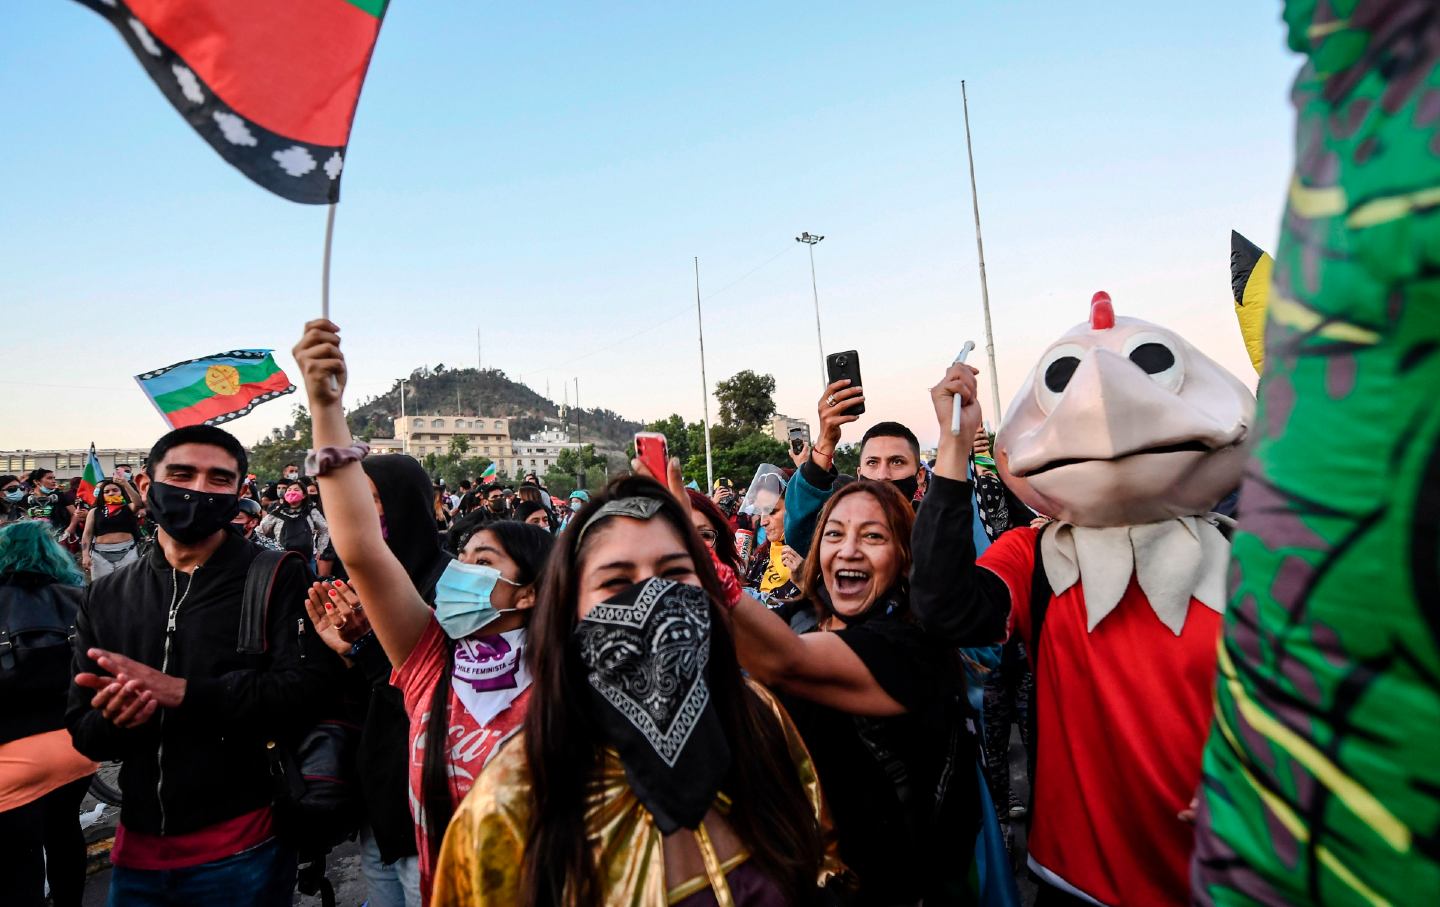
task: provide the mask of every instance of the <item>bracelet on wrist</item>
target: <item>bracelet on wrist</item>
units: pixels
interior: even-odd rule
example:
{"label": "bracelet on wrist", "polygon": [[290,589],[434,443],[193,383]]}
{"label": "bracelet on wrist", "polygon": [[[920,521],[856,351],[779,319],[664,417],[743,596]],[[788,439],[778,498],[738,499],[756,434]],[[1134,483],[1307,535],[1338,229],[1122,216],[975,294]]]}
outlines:
{"label": "bracelet on wrist", "polygon": [[355,441],[348,447],[327,446],[308,451],[304,463],[305,472],[309,475],[323,476],[344,465],[363,459],[370,451],[369,445],[362,441]]}

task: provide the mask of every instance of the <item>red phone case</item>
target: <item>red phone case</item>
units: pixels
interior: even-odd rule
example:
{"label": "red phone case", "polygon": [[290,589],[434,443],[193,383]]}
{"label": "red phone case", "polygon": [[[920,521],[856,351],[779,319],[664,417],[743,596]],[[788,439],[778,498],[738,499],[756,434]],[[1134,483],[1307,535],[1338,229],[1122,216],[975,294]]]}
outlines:
{"label": "red phone case", "polygon": [[657,480],[663,484],[667,481],[668,471],[668,445],[666,437],[662,434],[653,432],[642,432],[636,434],[634,438],[637,455]]}

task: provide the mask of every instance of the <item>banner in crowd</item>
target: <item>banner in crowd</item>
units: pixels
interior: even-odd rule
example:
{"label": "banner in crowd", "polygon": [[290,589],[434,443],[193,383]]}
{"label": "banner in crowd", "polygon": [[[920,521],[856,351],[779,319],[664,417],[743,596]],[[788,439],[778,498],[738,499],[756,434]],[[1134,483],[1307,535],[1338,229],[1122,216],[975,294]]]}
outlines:
{"label": "banner in crowd", "polygon": [[89,505],[94,506],[96,501],[95,490],[104,478],[104,473],[97,456],[95,444],[92,442],[89,448],[88,454],[82,476],[75,493]]}
{"label": "banner in crowd", "polygon": [[78,0],[110,21],[175,108],[222,157],[259,185],[289,200],[310,205],[338,202],[340,178],[355,110],[388,0],[254,0],[241,4],[228,0]]}
{"label": "banner in crowd", "polygon": [[1231,260],[1232,292],[1236,314],[1248,355],[1257,373],[1263,372],[1264,350],[1264,328],[1273,264],[1273,258],[1241,234],[1231,230]]}
{"label": "banner in crowd", "polygon": [[270,349],[237,350],[182,362],[135,376],[141,388],[172,428],[201,424],[215,425],[247,415],[257,404],[294,392],[296,388],[275,361]]}

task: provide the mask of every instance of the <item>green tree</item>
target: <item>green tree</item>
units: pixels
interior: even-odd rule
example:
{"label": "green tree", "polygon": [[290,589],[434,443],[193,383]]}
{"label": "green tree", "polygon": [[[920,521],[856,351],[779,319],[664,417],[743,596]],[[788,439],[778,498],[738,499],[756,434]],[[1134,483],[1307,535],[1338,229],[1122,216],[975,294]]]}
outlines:
{"label": "green tree", "polygon": [[[752,432],[736,436],[730,431],[720,433],[712,429],[713,469],[715,478],[729,478],[738,486],[748,485],[760,465],[766,463],[781,467],[791,466],[785,444],[762,432]],[[693,478],[703,486],[707,472],[703,448],[683,463],[686,479]],[[717,433],[723,436],[717,440]]]}
{"label": "green tree", "polygon": [[470,449],[470,442],[468,438],[462,435],[453,435],[448,442],[448,453],[458,458],[463,459]]}
{"label": "green tree", "polygon": [[567,448],[562,450],[558,456],[553,469],[557,471],[568,472],[572,477],[593,466],[600,465],[602,472],[606,462],[596,454],[594,445],[587,444],[579,448]]}
{"label": "green tree", "polygon": [[[678,414],[673,414],[666,418],[649,423],[645,427],[646,431],[657,432],[665,435],[670,455],[681,459],[682,463],[687,461],[696,450],[691,444],[692,426],[686,424]],[[633,458],[633,443],[626,449]],[[700,423],[693,423],[693,428],[699,430]],[[703,435],[702,445],[699,449],[703,454]]]}
{"label": "green tree", "polygon": [[860,457],[860,446],[856,443],[837,446],[833,459],[836,470],[841,474],[858,475],[858,468]]}
{"label": "green tree", "polygon": [[720,406],[719,412],[721,423],[726,426],[736,428],[745,433],[764,431],[775,410],[773,396],[776,384],[773,376],[759,374],[746,368],[730,378],[715,383],[714,395]]}
{"label": "green tree", "polygon": [[291,424],[282,428],[276,428],[269,437],[263,439],[249,449],[249,471],[257,476],[263,483],[279,478],[285,465],[289,463],[301,464],[307,452],[313,446],[311,418],[304,406],[293,407]]}

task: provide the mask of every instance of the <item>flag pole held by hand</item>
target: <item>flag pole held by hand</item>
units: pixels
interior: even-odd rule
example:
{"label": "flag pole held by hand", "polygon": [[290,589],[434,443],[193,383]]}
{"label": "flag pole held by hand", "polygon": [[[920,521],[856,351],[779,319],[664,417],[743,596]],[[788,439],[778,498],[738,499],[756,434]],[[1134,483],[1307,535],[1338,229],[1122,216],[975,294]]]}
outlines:
{"label": "flag pole held by hand", "polygon": [[[322,276],[322,318],[330,321],[330,307],[329,300],[331,255],[336,207],[336,203],[332,202],[328,205],[327,220],[323,255]],[[328,378],[331,391],[338,394],[339,388],[337,378],[332,374]]]}
{"label": "flag pole held by hand", "polygon": [[[951,432],[953,436],[958,436],[961,431],[962,400],[958,394],[953,399],[952,419]],[[967,340],[955,359],[954,364],[965,363],[968,356],[976,346],[973,341]]]}

